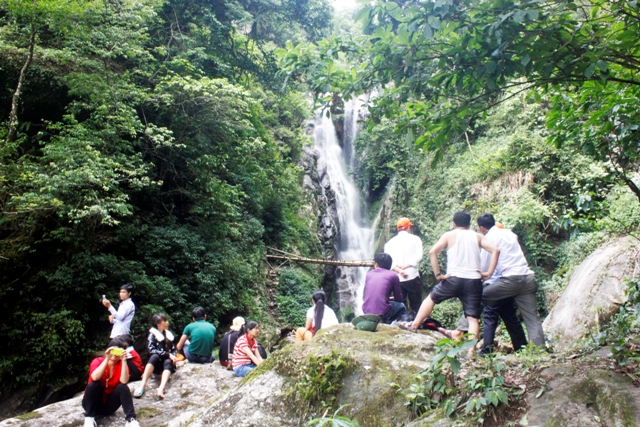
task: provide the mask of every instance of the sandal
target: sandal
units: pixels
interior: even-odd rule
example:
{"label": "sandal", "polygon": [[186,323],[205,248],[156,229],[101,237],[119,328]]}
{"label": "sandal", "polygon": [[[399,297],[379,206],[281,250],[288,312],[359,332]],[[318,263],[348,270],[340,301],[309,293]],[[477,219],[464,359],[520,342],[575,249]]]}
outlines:
{"label": "sandal", "polygon": [[145,389],[143,388],[138,388],[134,390],[133,397],[137,398],[141,398],[145,392]]}

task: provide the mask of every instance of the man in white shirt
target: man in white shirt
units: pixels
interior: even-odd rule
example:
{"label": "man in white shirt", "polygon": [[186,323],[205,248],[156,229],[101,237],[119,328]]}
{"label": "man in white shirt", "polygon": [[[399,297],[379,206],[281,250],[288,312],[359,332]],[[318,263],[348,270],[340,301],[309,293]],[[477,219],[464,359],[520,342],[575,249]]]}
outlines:
{"label": "man in white shirt", "polygon": [[[519,244],[517,235],[509,230],[500,228],[495,225],[495,220],[492,214],[487,213],[478,217],[477,222],[481,232],[488,240],[500,249],[500,256],[495,270],[498,277],[483,289],[482,298],[483,304],[489,305],[510,297],[514,297],[524,320],[529,340],[538,346],[544,345],[544,334],[541,321],[537,309],[537,303],[536,294],[538,285]],[[481,251],[481,267],[487,266],[490,255],[487,251]]]}
{"label": "man in white shirt", "polygon": [[[471,217],[467,211],[458,211],[453,216],[453,223],[454,229],[443,234],[429,252],[431,264],[438,283],[423,302],[411,326],[411,331],[416,331],[421,325],[422,321],[430,315],[435,305],[452,298],[458,298],[461,302],[469,324],[469,331],[472,335],[472,339],[477,338],[479,331],[479,319],[482,312],[481,300],[483,295],[482,280],[491,277],[496,267],[501,251],[485,237],[469,229]],[[446,275],[441,274],[437,255],[447,247],[447,271]],[[481,263],[480,248],[484,249],[491,254],[490,261],[487,271],[480,271]]]}
{"label": "man in white shirt", "polygon": [[398,234],[387,242],[384,247],[384,252],[390,255],[392,259],[392,265],[391,270],[397,273],[399,277],[403,300],[398,302],[403,302],[412,311],[417,312],[422,302],[422,283],[419,273],[418,266],[423,257],[423,248],[421,238],[412,234],[412,222],[407,218],[402,218],[397,221],[397,226]]}
{"label": "man in white shirt", "polygon": [[135,306],[131,298],[131,294],[133,290],[133,286],[129,284],[123,284],[120,289],[119,295],[121,302],[117,311],[107,299],[103,298],[102,304],[107,308],[111,314],[109,316],[109,320],[113,327],[110,337],[113,338],[120,335],[129,334],[132,320],[135,314]]}

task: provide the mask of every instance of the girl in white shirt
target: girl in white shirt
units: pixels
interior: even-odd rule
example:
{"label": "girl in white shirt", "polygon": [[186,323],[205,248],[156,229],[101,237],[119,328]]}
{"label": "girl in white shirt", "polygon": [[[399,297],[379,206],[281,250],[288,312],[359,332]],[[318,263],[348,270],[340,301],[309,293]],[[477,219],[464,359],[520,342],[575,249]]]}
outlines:
{"label": "girl in white shirt", "polygon": [[326,296],[325,292],[321,290],[318,290],[313,293],[312,298],[313,306],[307,312],[305,328],[298,328],[296,331],[296,341],[311,340],[318,330],[339,324],[339,322],[334,312],[330,307],[326,306]]}

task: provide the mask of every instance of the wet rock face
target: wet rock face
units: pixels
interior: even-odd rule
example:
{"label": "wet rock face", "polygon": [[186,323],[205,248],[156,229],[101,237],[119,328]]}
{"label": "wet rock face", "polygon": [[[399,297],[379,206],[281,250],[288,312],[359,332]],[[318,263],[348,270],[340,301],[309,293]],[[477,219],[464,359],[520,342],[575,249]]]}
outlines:
{"label": "wet rock face", "polygon": [[545,427],[599,427],[603,425],[613,427],[631,427],[640,425],[640,388],[635,387],[627,376],[607,370],[597,369],[579,369],[567,365],[551,367],[542,372],[541,377],[547,380],[548,390],[538,398],[531,392],[527,397],[527,402],[531,407],[521,421],[521,425]]}
{"label": "wet rock face", "polygon": [[339,233],[338,217],[335,198],[335,194],[331,186],[326,170],[326,166],[320,159],[320,155],[317,149],[307,146],[303,147],[303,155],[301,161],[301,165],[305,171],[303,181],[303,190],[305,194],[306,202],[305,209],[311,214],[310,216],[317,219],[317,224],[310,224],[311,229],[317,228],[317,234],[323,249],[324,256],[330,259],[335,259],[335,243]]}
{"label": "wet rock face", "polygon": [[600,322],[606,320],[617,311],[619,306],[627,300],[624,291],[624,279],[635,274],[634,270],[638,262],[637,241],[631,238],[621,238],[598,249],[585,259],[571,276],[569,284],[553,308],[543,324],[545,332],[557,338],[555,343],[560,349],[567,348]]}
{"label": "wet rock face", "polygon": [[[142,427],[180,427],[189,425],[203,413],[217,399],[235,385],[240,380],[216,362],[206,365],[183,363],[171,377],[165,391],[165,399],[160,401],[155,398],[155,390],[159,383],[159,377],[153,378],[148,382],[146,392],[141,399],[133,399],[137,416]],[[0,422],[0,427],[74,427],[83,425],[82,392],[74,398],[49,405],[23,415],[18,418],[11,418]],[[99,427],[121,427],[125,425],[124,414],[121,408],[112,416],[95,418]],[[141,382],[134,382],[129,384],[132,392]]]}

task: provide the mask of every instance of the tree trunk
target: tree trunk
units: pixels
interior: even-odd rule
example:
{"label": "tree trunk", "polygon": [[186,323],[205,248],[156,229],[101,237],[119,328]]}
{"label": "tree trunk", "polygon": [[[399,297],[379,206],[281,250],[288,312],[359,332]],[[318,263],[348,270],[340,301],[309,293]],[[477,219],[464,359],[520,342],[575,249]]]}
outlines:
{"label": "tree trunk", "polygon": [[17,86],[12,98],[12,104],[9,119],[9,124],[8,133],[6,138],[7,142],[14,142],[17,138],[17,133],[18,119],[17,115],[19,106],[22,89],[26,73],[32,61],[33,57],[35,42],[35,36],[36,34],[35,27],[32,23],[30,38],[29,37],[28,53],[27,58],[20,72]]}

